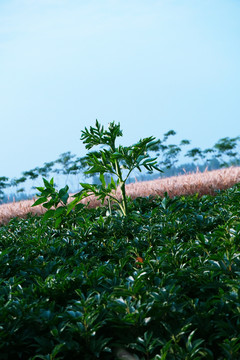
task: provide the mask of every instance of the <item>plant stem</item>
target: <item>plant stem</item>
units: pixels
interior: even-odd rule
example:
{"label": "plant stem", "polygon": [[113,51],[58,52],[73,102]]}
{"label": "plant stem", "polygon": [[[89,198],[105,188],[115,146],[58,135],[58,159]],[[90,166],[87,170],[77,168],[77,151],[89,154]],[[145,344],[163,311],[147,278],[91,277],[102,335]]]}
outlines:
{"label": "plant stem", "polygon": [[[123,181],[120,165],[117,159],[115,159],[115,167],[117,176],[119,180],[119,184],[122,196],[122,205],[119,201],[119,205],[122,211],[124,216],[127,216],[128,211],[127,206],[126,194],[125,187],[125,183],[126,179],[124,180]],[[115,140],[111,146],[110,146],[112,151],[114,152],[116,151],[115,142]]]}
{"label": "plant stem", "polygon": [[126,216],[128,211],[127,206],[126,194],[125,187],[125,183],[124,181],[120,183],[120,187],[122,195],[122,199],[123,207],[124,216]]}
{"label": "plant stem", "polygon": [[123,215],[126,216],[127,214],[127,206],[126,195],[125,186],[125,182],[122,178],[122,175],[119,163],[116,158],[115,162],[115,166],[117,174],[119,180],[119,184],[122,196],[122,204],[121,209],[122,207]]}

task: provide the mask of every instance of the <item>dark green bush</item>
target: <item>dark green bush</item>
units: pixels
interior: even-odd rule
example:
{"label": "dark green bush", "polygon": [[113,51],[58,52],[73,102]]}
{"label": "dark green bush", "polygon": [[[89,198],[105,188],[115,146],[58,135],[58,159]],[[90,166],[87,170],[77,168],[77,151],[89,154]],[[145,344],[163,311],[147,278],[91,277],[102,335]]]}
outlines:
{"label": "dark green bush", "polygon": [[80,208],[68,216],[58,229],[54,228],[54,218],[42,222],[42,217],[30,216],[25,220],[14,219],[6,226],[0,227],[0,308],[0,359],[121,359],[121,348],[140,359],[215,359],[239,359],[240,349],[240,289],[240,212],[239,208],[240,184],[215,196],[198,196],[170,198],[139,198],[128,203],[129,215],[124,217],[114,210],[111,216],[107,216],[107,209],[103,207],[95,209]]}

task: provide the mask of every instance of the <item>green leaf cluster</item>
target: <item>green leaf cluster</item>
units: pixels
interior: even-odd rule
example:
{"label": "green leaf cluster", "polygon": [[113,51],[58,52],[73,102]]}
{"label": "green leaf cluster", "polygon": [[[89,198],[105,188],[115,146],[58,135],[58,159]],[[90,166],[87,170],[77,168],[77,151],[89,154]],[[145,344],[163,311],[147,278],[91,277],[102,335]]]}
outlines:
{"label": "green leaf cluster", "polygon": [[44,177],[43,180],[45,187],[39,187],[35,188],[40,192],[37,199],[32,206],[33,207],[41,204],[44,208],[49,209],[45,213],[43,217],[43,222],[50,218],[55,219],[55,226],[56,228],[60,226],[68,213],[67,203],[69,196],[68,192],[69,188],[67,185],[58,192],[55,187],[53,178],[48,182]]}
{"label": "green leaf cluster", "polygon": [[[42,217],[30,216],[26,219],[14,219],[6,226],[0,227],[0,354],[1,359],[134,359],[147,360],[164,359],[168,360],[205,359],[239,359],[240,343],[239,339],[240,255],[240,218],[239,207],[240,183],[232,188],[212,196],[197,196],[169,198],[167,194],[162,198],[139,198],[128,202],[129,214],[124,217],[114,210],[110,217],[108,208],[100,207],[95,209],[83,208],[69,213],[62,228],[55,228],[51,217],[43,221]],[[53,191],[53,181],[45,184],[49,191],[41,190],[46,199]],[[56,206],[60,198],[59,194],[52,198],[52,205]],[[61,202],[67,201],[62,192]]]}

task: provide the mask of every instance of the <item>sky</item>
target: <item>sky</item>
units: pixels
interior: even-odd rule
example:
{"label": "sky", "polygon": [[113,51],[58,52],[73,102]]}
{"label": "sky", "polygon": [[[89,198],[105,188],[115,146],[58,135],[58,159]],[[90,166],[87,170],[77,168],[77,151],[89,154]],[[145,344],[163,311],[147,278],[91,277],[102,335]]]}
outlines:
{"label": "sky", "polygon": [[210,148],[221,138],[240,136],[240,0],[53,0],[0,0],[0,8],[0,176],[19,177],[23,172],[57,159],[62,152],[70,151],[78,156],[85,156],[86,150],[80,139],[82,129],[95,124],[96,119],[105,126],[111,121],[120,122],[123,133],[121,144],[130,145],[147,136],[154,136],[161,139],[164,133],[172,129],[178,134],[172,138],[172,143],[177,144],[183,139],[191,140],[191,147]]}

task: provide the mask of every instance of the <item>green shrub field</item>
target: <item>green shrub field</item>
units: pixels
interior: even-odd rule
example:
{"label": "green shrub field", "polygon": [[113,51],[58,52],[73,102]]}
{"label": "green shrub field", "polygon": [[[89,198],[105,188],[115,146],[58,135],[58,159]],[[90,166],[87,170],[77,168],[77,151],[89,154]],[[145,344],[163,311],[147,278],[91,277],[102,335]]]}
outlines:
{"label": "green shrub field", "polygon": [[128,213],[127,217],[114,208],[110,214],[108,207],[88,208],[80,204],[63,219],[60,226],[55,227],[55,219],[28,215],[27,219],[12,219],[9,224],[0,227],[0,359],[164,359],[168,360],[209,359],[240,359],[240,183],[227,190],[216,193],[216,196],[181,196],[170,199],[167,194],[162,198],[138,198],[134,200],[127,199]]}

